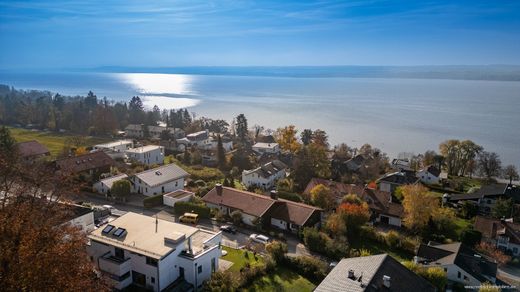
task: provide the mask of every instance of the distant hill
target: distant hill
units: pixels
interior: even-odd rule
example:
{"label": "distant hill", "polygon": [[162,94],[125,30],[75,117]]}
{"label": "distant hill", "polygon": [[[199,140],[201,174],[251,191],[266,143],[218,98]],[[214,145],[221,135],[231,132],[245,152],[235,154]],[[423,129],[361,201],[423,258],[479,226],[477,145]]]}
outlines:
{"label": "distant hill", "polygon": [[224,66],[206,67],[130,67],[108,66],[85,70],[99,72],[150,73],[187,74],[210,75],[285,77],[352,77],[375,78],[411,78],[434,79],[482,80],[520,81],[520,66],[514,65],[452,65],[448,66],[290,66],[286,67],[260,66],[252,66],[242,67],[232,66],[228,67]]}

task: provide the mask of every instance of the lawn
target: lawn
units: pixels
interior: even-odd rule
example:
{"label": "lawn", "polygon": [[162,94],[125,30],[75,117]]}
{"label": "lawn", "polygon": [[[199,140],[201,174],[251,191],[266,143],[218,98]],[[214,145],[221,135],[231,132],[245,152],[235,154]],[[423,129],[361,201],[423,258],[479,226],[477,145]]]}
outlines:
{"label": "lawn", "polygon": [[[263,262],[263,258],[259,255],[257,255],[257,260],[255,260],[253,253],[249,251],[242,250],[238,250],[227,247],[222,248],[229,253],[227,255],[222,257],[222,259],[232,262],[234,264],[230,267],[229,271],[238,273],[242,267],[244,267],[248,263],[253,266]],[[247,254],[247,258],[246,255],[244,255]]]}
{"label": "lawn", "polygon": [[457,239],[460,238],[461,233],[465,230],[469,229],[473,224],[473,222],[467,219],[456,217],[456,218],[453,223],[455,224],[455,230],[454,230],[457,236]]}
{"label": "lawn", "polygon": [[[34,131],[18,128],[9,128],[11,134],[17,142],[23,142],[28,141],[35,140],[46,146],[50,152],[53,157],[57,157],[62,151],[65,144],[68,139],[81,136],[74,135],[40,131]],[[85,147],[89,147],[97,144],[102,143],[109,141],[110,140],[106,138],[102,138],[94,137],[88,136],[90,137],[84,137],[85,141]]]}
{"label": "lawn", "polygon": [[245,291],[292,291],[297,292],[312,291],[316,286],[312,283],[306,279],[295,272],[288,269],[284,267],[277,267],[275,271],[261,278],[254,281],[252,285],[242,290]]}
{"label": "lawn", "polygon": [[465,177],[460,177],[450,176],[449,179],[457,184],[461,184],[463,188],[463,192],[466,193],[471,189],[474,188],[479,188],[483,185],[483,180],[481,179]]}

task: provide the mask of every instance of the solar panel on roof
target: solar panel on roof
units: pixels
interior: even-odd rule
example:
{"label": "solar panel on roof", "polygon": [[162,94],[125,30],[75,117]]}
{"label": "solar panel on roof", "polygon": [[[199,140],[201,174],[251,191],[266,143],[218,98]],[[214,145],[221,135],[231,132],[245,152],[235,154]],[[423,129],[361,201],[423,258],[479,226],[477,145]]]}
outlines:
{"label": "solar panel on roof", "polygon": [[115,230],[113,234],[113,235],[117,237],[121,237],[122,236],[126,233],[126,229],[122,228],[117,228],[116,232]]}
{"label": "solar panel on roof", "polygon": [[115,226],[109,224],[109,225],[106,226],[102,231],[103,234],[107,234],[111,232],[113,230]]}

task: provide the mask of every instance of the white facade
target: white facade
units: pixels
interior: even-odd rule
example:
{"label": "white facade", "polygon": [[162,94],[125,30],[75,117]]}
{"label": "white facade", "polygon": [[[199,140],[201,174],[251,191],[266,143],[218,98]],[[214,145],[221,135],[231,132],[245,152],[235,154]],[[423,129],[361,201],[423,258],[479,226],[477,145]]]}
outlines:
{"label": "white facade", "polygon": [[182,189],[184,188],[184,178],[180,178],[166,183],[155,186],[150,186],[140,179],[135,176],[131,179],[133,183],[132,191],[135,193],[144,194],[142,195],[150,196],[167,193]]}
{"label": "white facade", "polygon": [[518,244],[510,242],[510,237],[506,236],[497,235],[496,245],[499,249],[511,252],[513,256],[519,256],[520,254],[520,244]]}
{"label": "white facade", "polygon": [[242,183],[247,187],[255,186],[267,190],[273,188],[278,180],[285,178],[286,174],[285,169],[278,169],[268,165],[267,163],[265,171],[263,168],[264,166],[251,170],[244,170],[242,173]]}
{"label": "white facade", "polygon": [[[247,225],[251,226],[255,226],[254,223],[258,218],[259,217],[253,215],[247,214],[239,210],[237,210],[241,212],[242,216],[242,222]],[[206,206],[212,209],[216,209],[220,211],[222,213],[228,215],[230,215],[234,210],[225,206],[217,205],[209,203],[206,203]]]}
{"label": "white facade", "polygon": [[288,229],[288,225],[286,221],[278,219],[272,218],[271,219],[271,225],[272,225],[278,228],[283,230],[287,230]]}
{"label": "white facade", "polygon": [[[441,265],[441,266],[446,272],[447,276],[447,280],[461,283],[467,286],[479,286],[482,284],[479,280],[475,278],[465,271],[456,265],[455,264],[451,264],[449,265]],[[495,283],[496,279],[489,279],[490,283]]]}
{"label": "white facade", "polygon": [[101,194],[108,195],[110,194],[110,191],[114,182],[119,180],[126,179],[128,176],[125,174],[122,174],[118,175],[103,179],[95,183],[94,182],[93,188],[96,192]]}
{"label": "white facade", "polygon": [[376,222],[384,222],[390,225],[396,226],[397,227],[401,227],[401,220],[400,218],[387,215],[381,215],[381,214],[376,218]]}
{"label": "white facade", "polygon": [[186,202],[190,201],[193,197],[194,193],[182,190],[181,190],[166,194],[163,197],[163,204],[169,206],[173,207],[177,202]]}
{"label": "white facade", "polygon": [[417,173],[417,177],[421,180],[420,181],[426,184],[437,184],[440,182],[440,178],[430,173],[427,169],[423,169]]}
{"label": "white facade", "polygon": [[278,143],[257,143],[252,146],[252,150],[253,150],[256,152],[261,154],[266,153],[273,153],[275,154],[280,152],[280,148]]}
{"label": "white facade", "polygon": [[68,222],[70,224],[74,226],[80,227],[82,231],[88,233],[96,228],[95,226],[94,219],[94,212],[90,212],[72,219]]}
{"label": "white facade", "polygon": [[[118,227],[125,227],[128,231],[128,238],[132,232],[137,240],[127,243],[127,239],[114,239],[114,235],[104,234],[98,229],[89,236],[90,242],[87,251],[91,259],[102,272],[112,279],[112,283],[116,289],[122,289],[133,283],[138,286],[156,291],[161,291],[180,278],[193,285],[196,289],[202,287],[202,283],[210,278],[212,273],[218,270],[219,259],[221,255],[221,233],[211,232],[175,223],[162,220],[158,223],[159,233],[154,232],[154,218],[133,213],[127,213],[139,221],[126,223],[139,226],[133,229],[129,226],[117,224],[120,218],[110,223]],[[176,239],[174,241],[170,240],[170,235]],[[150,221],[143,224],[143,220]],[[139,228],[146,228],[140,232]]]}
{"label": "white facade", "polygon": [[143,164],[149,165],[156,164],[164,164],[164,147],[155,145],[148,145],[140,147],[126,150],[126,155],[128,159],[139,162]]}
{"label": "white facade", "polygon": [[118,152],[124,152],[129,149],[134,147],[133,146],[133,141],[131,140],[120,140],[108,143],[100,144],[93,146],[93,150],[108,150]]}

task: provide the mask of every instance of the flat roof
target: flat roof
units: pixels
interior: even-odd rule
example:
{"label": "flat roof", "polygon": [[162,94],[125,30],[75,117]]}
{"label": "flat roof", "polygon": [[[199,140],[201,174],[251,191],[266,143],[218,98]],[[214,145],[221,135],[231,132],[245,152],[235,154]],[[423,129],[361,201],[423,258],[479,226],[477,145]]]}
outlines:
{"label": "flat roof", "polygon": [[158,149],[164,148],[163,146],[155,145],[148,145],[144,146],[133,148],[126,150],[126,152],[137,153],[141,153],[151,151]]}
{"label": "flat roof", "polygon": [[102,148],[110,148],[115,147],[120,145],[133,144],[133,141],[131,140],[117,140],[119,141],[115,141],[102,144],[98,144],[93,147]]}
{"label": "flat roof", "polygon": [[264,148],[274,148],[279,145],[277,144],[279,143],[269,143],[259,142],[255,144],[251,147]]}
{"label": "flat roof", "polygon": [[[200,229],[189,226],[147,216],[131,212],[128,213],[95,230],[89,236],[90,239],[151,257],[156,259],[160,259],[174,250],[178,248],[184,248],[184,240],[189,237],[197,233]],[[120,238],[113,235],[113,231],[108,234],[103,234],[102,231],[108,224],[113,225],[113,230],[120,228],[126,229],[126,234]],[[194,242],[192,237],[192,244],[194,249],[198,248]],[[157,233],[156,230],[156,219],[157,221]]]}
{"label": "flat roof", "polygon": [[180,199],[188,196],[195,195],[193,194],[195,193],[184,190],[177,190],[172,192],[164,194],[163,196],[172,197],[170,198]]}

